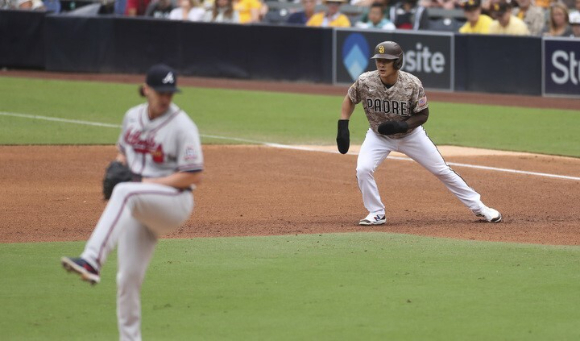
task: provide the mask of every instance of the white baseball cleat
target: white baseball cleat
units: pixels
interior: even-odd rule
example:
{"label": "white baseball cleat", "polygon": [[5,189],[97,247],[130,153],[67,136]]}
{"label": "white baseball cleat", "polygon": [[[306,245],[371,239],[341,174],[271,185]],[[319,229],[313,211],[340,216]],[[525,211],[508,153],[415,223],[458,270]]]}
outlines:
{"label": "white baseball cleat", "polygon": [[367,226],[372,225],[381,225],[386,223],[386,217],[384,214],[370,213],[370,214],[359,222],[359,225],[363,225]]}
{"label": "white baseball cleat", "polygon": [[483,208],[477,212],[473,212],[479,217],[483,217],[487,222],[494,223],[498,223],[502,221],[502,216],[500,212],[492,208],[486,207],[488,206],[483,206]]}

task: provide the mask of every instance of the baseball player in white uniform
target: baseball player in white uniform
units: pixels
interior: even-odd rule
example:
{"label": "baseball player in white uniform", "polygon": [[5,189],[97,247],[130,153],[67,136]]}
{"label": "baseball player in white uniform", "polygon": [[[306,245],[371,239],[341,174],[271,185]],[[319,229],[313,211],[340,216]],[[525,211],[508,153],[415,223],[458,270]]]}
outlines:
{"label": "baseball player in white uniform", "polygon": [[365,208],[369,211],[367,216],[359,221],[359,225],[378,225],[386,223],[385,207],[381,200],[376,182],[373,175],[376,169],[387,157],[391,151],[404,153],[431,172],[466,206],[475,214],[489,222],[496,223],[502,221],[502,216],[498,211],[483,204],[478,193],[468,186],[464,180],[447,165],[436,147],[427,135],[422,125],[427,121],[429,113],[428,102],[421,81],[413,75],[400,70],[404,59],[403,51],[397,43],[390,41],[377,44],[373,58],[376,63],[377,70],[363,73],[349,89],[342,103],[341,118],[338,123],[337,145],[340,152],[344,154],[348,152],[350,141],[348,123],[356,105],[361,102],[370,125],[358,156],[356,173]]}
{"label": "baseball player in white uniform", "polygon": [[115,186],[110,199],[82,253],[80,258],[62,257],[61,262],[65,269],[79,274],[83,280],[96,284],[100,281],[99,273],[111,251],[118,245],[117,300],[117,311],[120,340],[141,340],[140,323],[141,319],[140,288],[159,236],[175,230],[190,217],[194,204],[192,190],[201,180],[203,168],[203,156],[197,127],[187,114],[172,102],[173,94],[178,91],[175,71],[166,65],[159,64],[149,68],[145,84],[141,87],[141,94],[147,98],[147,103],[132,108],[125,114],[118,142],[119,153],[117,159],[128,166],[132,172],[142,177],[142,182],[124,182]]}

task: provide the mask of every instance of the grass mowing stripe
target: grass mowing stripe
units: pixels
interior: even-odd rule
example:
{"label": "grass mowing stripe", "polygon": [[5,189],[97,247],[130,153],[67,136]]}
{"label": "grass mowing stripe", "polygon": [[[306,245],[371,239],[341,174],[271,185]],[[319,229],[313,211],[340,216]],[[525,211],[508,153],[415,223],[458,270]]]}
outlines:
{"label": "grass mowing stripe", "polygon": [[[287,340],[386,340],[466,340],[512,339],[543,340],[549,339],[570,340],[580,337],[577,322],[579,318],[580,248],[462,241],[381,233],[350,233],[344,234],[161,240],[143,286],[143,338],[157,340],[251,340],[264,339]],[[22,244],[0,244],[1,275],[0,280],[0,328],[8,340],[85,340],[87,329],[95,332],[94,340],[116,338],[114,295],[115,257],[111,257],[102,274],[102,283],[92,288],[58,267],[59,256],[80,254],[84,242],[68,243]]]}
{"label": "grass mowing stripe", "polygon": [[[193,88],[183,87],[183,93],[175,97],[175,102],[193,117],[202,134],[220,136],[234,136],[238,138],[292,144],[331,145],[336,137],[336,122],[340,113],[341,96],[307,95],[252,91]],[[580,110],[538,109],[430,102],[431,117],[425,126],[431,138],[438,144],[443,144],[580,157],[580,137],[572,127],[580,126]],[[22,113],[119,124],[124,112],[129,108],[144,101],[136,93],[136,85],[1,77],[0,82],[0,111]],[[52,143],[75,144],[115,143],[116,135],[79,134],[60,125],[43,122],[41,126],[28,123],[22,124],[15,118],[0,117],[0,144],[35,144]],[[359,104],[351,120],[350,126],[352,143],[360,144],[368,127],[368,123]],[[224,140],[207,139],[210,143],[232,143]]]}

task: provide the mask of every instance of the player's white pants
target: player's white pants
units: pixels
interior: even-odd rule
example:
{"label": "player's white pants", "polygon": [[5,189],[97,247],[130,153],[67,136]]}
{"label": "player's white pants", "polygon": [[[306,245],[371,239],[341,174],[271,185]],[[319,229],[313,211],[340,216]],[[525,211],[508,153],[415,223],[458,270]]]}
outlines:
{"label": "player's white pants", "polygon": [[382,202],[376,182],[373,175],[376,169],[387,157],[392,150],[403,153],[411,158],[428,170],[444,183],[447,188],[465,205],[473,211],[478,212],[483,206],[479,194],[469,187],[464,180],[447,165],[434,144],[428,137],[424,129],[420,126],[407,136],[400,139],[394,139],[376,133],[369,128],[360,150],[357,163],[357,174],[358,184],[361,191],[365,208],[371,213],[385,213],[385,207]]}
{"label": "player's white pants", "polygon": [[140,292],[142,283],[156,244],[158,236],[175,230],[189,218],[193,209],[193,197],[190,191],[180,191],[171,187],[155,184],[126,182],[117,184],[107,205],[81,256],[94,267],[100,270],[110,252],[118,245],[117,300],[117,311],[120,340],[125,341],[141,340],[141,330],[140,326],[141,316]]}

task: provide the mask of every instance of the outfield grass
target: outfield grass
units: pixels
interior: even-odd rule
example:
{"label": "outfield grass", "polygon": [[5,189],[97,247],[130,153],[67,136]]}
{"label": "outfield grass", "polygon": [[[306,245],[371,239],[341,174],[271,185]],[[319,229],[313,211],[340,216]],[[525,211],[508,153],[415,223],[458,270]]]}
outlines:
{"label": "outfield grass", "polygon": [[[235,90],[191,88],[183,87],[183,93],[176,96],[175,101],[193,117],[204,137],[203,143],[240,143],[240,141],[212,138],[208,136],[219,136],[288,144],[330,145],[335,143],[336,123],[339,116],[342,96],[307,95]],[[521,151],[580,157],[580,135],[574,127],[580,126],[580,111],[550,109],[538,109],[431,102],[430,106],[431,116],[425,127],[435,143],[506,150]],[[114,124],[120,124],[124,113],[128,108],[144,101],[137,94],[136,85],[88,82],[48,80],[2,77],[0,81],[0,111],[32,115],[36,115]],[[0,115],[0,144],[114,144],[119,130],[115,128],[80,126],[75,124],[43,121]],[[368,124],[359,105],[351,121],[350,128],[353,143],[362,143]]]}
{"label": "outfield grass", "polygon": [[[187,240],[162,240],[158,246],[143,287],[143,333],[146,340],[528,340],[579,340],[580,296],[580,248],[463,241],[379,233],[336,234],[262,237],[210,238]],[[102,274],[102,282],[93,288],[60,268],[59,256],[79,254],[84,242],[35,244],[0,244],[0,328],[4,340],[112,340],[117,338],[115,311],[115,256],[111,257]]]}
{"label": "outfield grass", "polygon": [[[380,233],[339,234],[176,240],[161,240],[143,286],[143,333],[146,340],[571,340],[580,340],[580,262],[580,247],[566,247],[463,241]],[[115,311],[115,256],[111,256],[102,273],[102,283],[93,288],[60,269],[59,257],[79,255],[85,242],[59,243],[0,244],[0,340],[118,340]],[[175,101],[193,117],[200,129],[204,143],[240,143],[236,140],[210,138],[209,135],[291,144],[333,144],[342,97],[192,88],[185,88]],[[580,158],[580,136],[575,133],[580,123],[580,111],[512,108],[431,102],[431,119],[425,126],[435,143],[575,156]],[[0,112],[5,112],[120,125],[124,110],[141,102],[134,85],[28,79],[1,77],[0,82]],[[114,144],[120,129],[0,115],[0,144]],[[361,143],[368,123],[359,107],[351,123],[352,143]]]}

